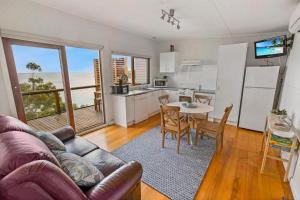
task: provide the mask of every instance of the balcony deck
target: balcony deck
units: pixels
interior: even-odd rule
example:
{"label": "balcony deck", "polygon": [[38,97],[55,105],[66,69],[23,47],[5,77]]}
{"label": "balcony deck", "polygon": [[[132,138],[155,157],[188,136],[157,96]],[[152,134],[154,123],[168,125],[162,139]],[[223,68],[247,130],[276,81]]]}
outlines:
{"label": "balcony deck", "polygon": [[[104,122],[102,112],[99,112],[95,111],[94,106],[90,106],[90,107],[81,108],[76,110],[74,110],[75,121],[76,127],[76,131],[80,133],[81,132],[85,131],[91,128],[103,125]],[[68,123],[67,117],[67,113],[60,113],[62,114],[58,114],[41,118],[36,119],[28,121],[27,123],[34,129],[40,131],[51,131],[66,126]]]}

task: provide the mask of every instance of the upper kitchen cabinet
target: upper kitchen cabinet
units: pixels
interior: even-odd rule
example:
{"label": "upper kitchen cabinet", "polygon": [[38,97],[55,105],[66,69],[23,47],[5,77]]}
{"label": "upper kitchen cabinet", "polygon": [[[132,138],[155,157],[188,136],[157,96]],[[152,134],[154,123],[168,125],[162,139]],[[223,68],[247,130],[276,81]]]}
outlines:
{"label": "upper kitchen cabinet", "polygon": [[168,52],[164,53],[161,53],[160,56],[160,72],[163,73],[172,73],[176,72],[176,67],[178,66],[179,62],[179,56],[178,52]]}

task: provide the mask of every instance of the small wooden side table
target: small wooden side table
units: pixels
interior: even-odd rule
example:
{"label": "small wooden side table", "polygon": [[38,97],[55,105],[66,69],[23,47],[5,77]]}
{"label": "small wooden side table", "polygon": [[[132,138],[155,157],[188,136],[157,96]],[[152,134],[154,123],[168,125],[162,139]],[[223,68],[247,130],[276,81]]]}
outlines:
{"label": "small wooden side table", "polygon": [[[297,138],[295,134],[292,130],[292,129],[288,131],[277,130],[274,124],[279,121],[277,121],[273,119],[269,116],[266,121],[266,128],[264,134],[264,138],[266,137],[264,152],[261,168],[260,173],[263,173],[265,167],[266,159],[268,158],[277,160],[285,162],[287,162],[287,168],[284,177],[284,179],[285,183],[288,179],[288,176],[291,164],[291,162],[297,148],[298,139]],[[281,158],[276,156],[268,155],[268,152],[270,148],[276,148],[285,151],[289,152],[289,156],[288,159]]]}

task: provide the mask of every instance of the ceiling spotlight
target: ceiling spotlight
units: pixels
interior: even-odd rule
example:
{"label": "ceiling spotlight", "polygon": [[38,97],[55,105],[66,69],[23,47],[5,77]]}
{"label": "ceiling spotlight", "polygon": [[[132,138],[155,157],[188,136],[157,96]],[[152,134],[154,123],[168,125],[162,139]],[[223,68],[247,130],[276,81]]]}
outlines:
{"label": "ceiling spotlight", "polygon": [[162,16],[160,17],[163,21],[165,18],[166,17],[168,17],[167,21],[169,24],[170,22],[172,26],[176,26],[179,31],[180,27],[180,24],[179,26],[180,21],[174,17],[175,10],[174,9],[170,9],[170,11],[168,12],[164,10],[160,10],[162,11]]}
{"label": "ceiling spotlight", "polygon": [[171,18],[170,15],[167,21],[169,24],[171,22]]}

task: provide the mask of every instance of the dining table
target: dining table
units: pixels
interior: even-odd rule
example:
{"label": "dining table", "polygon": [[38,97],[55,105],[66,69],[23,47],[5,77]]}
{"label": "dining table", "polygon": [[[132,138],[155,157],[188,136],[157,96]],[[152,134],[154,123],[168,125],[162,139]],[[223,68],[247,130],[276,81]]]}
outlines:
{"label": "dining table", "polygon": [[[167,106],[175,106],[180,107],[180,111],[179,112],[183,114],[187,115],[187,121],[189,121],[189,119],[190,115],[195,114],[206,114],[210,112],[214,111],[214,107],[207,104],[205,104],[198,102],[193,102],[192,105],[194,106],[190,107],[187,107],[183,105],[188,102],[170,102],[172,103],[168,103]],[[195,143],[195,141],[194,141],[191,136],[191,141],[192,147]]]}
{"label": "dining table", "polygon": [[180,107],[180,113],[189,114],[205,114],[214,111],[214,107],[207,104],[205,104],[198,102],[193,102],[193,107],[185,107],[184,104],[188,103],[186,102],[173,102],[166,104],[169,106],[175,106]]}

